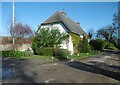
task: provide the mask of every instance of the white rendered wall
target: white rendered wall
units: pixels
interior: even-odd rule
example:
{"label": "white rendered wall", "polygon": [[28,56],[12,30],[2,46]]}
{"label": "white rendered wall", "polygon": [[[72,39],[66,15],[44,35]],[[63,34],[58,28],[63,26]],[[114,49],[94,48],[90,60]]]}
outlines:
{"label": "white rendered wall", "polygon": [[80,38],[83,38],[83,35],[80,35]]}
{"label": "white rendered wall", "polygon": [[74,50],[72,41],[72,37],[70,36],[69,36],[68,49],[69,52],[70,50],[71,54],[73,54]]}
{"label": "white rendered wall", "polygon": [[64,32],[68,31],[67,30],[63,25],[62,23],[55,23],[57,24],[47,25],[41,26],[41,28],[51,27],[49,28],[52,29],[50,28],[54,29],[53,28],[59,29],[61,33]]}

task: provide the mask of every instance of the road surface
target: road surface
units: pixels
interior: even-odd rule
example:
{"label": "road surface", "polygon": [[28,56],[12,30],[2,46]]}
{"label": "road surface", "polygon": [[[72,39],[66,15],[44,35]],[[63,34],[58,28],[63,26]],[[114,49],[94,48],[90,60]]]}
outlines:
{"label": "road surface", "polygon": [[10,58],[3,59],[3,68],[11,68],[13,72],[12,76],[8,77],[3,79],[3,83],[118,83],[120,79],[120,67],[119,62],[120,60],[118,54],[120,52],[109,52],[102,54],[92,57],[89,58],[84,60],[78,61],[60,61],[49,64],[41,64],[42,60],[36,59],[8,59]]}

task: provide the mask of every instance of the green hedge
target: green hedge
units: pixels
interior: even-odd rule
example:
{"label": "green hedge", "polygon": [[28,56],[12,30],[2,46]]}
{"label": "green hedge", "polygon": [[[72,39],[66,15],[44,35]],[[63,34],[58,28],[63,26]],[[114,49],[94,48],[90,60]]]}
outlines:
{"label": "green hedge", "polygon": [[87,39],[85,38],[84,37],[82,41],[79,45],[79,51],[82,53],[87,53],[91,51],[89,50],[91,50]]}
{"label": "green hedge", "polygon": [[106,41],[107,44],[106,44],[105,48],[108,49],[113,50],[117,50],[117,49],[112,42],[108,42]]}
{"label": "green hedge", "polygon": [[117,42],[117,47],[120,51],[120,37]]}
{"label": "green hedge", "polygon": [[99,50],[100,51],[104,49],[106,45],[106,42],[105,41],[100,39],[95,39],[97,40],[91,40],[89,43],[93,51],[94,50]]}
{"label": "green hedge", "polygon": [[34,50],[34,54],[39,55],[52,56],[53,56],[53,52],[52,48],[38,48]]}
{"label": "green hedge", "polygon": [[68,56],[70,52],[68,50],[64,49],[62,49],[56,48],[55,50],[54,48],[53,55],[54,56],[59,59],[67,59],[67,54]]}
{"label": "green hedge", "polygon": [[2,53],[2,57],[21,57],[28,56],[30,55],[26,52],[14,51],[2,51],[1,55]]}

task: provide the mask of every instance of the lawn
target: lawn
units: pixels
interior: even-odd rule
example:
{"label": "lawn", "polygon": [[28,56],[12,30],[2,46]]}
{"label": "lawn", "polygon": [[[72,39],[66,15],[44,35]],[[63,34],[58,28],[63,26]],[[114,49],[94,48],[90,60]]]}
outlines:
{"label": "lawn", "polygon": [[[56,58],[52,56],[48,56],[36,55],[33,55],[29,56],[25,56],[20,58],[25,58],[38,59],[48,59],[57,60],[57,58]],[[53,57],[53,59],[51,58]]]}
{"label": "lawn", "polygon": [[84,59],[90,57],[100,54],[102,52],[91,52],[87,53],[81,53],[76,55],[72,55],[68,56],[69,59],[73,59],[78,60]]}
{"label": "lawn", "polygon": [[[70,55],[68,55],[67,58],[70,59],[79,60],[87,58],[101,53],[101,52],[96,51],[98,52],[94,51],[92,52],[86,53],[82,53],[75,55],[76,54]],[[57,61],[58,59],[56,57],[50,56],[36,55],[32,54],[31,56],[24,56],[14,57],[12,56],[8,58],[17,58],[30,59],[38,59],[49,60],[53,60]]]}

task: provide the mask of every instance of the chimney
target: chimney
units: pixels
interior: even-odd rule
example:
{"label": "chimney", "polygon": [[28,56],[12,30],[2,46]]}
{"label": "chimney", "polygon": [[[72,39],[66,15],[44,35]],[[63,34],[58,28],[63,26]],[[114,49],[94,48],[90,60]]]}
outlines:
{"label": "chimney", "polygon": [[66,16],[66,13],[64,9],[60,12],[65,16]]}
{"label": "chimney", "polygon": [[80,22],[76,22],[79,26],[80,26]]}

